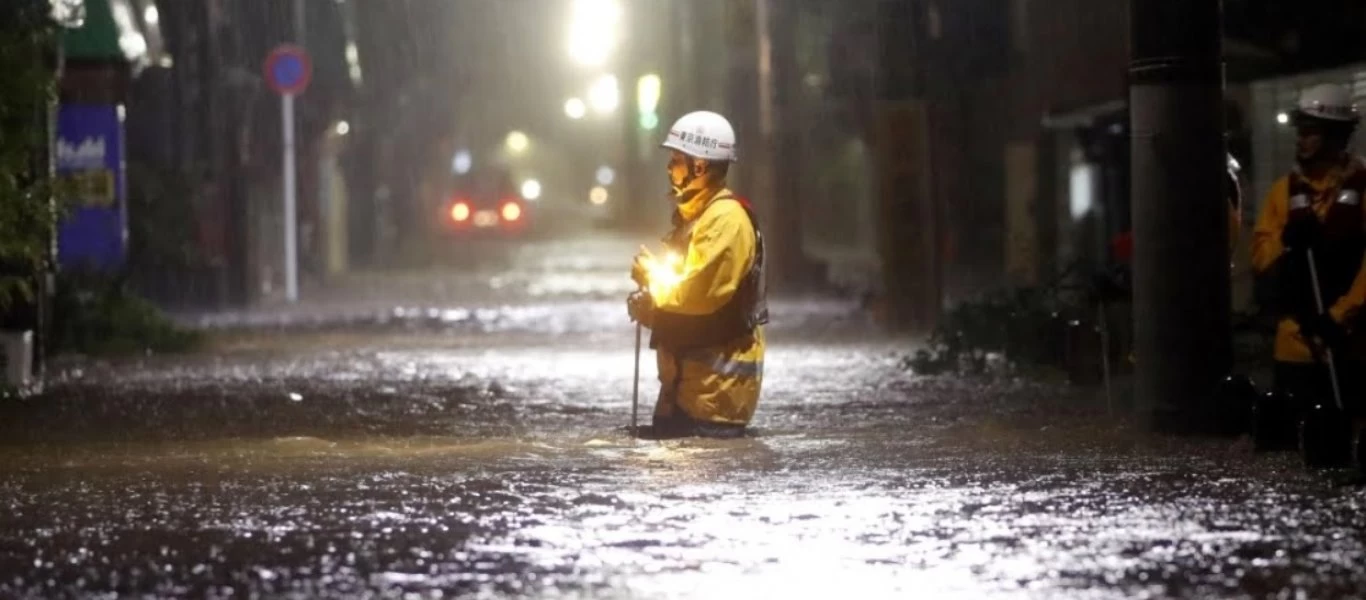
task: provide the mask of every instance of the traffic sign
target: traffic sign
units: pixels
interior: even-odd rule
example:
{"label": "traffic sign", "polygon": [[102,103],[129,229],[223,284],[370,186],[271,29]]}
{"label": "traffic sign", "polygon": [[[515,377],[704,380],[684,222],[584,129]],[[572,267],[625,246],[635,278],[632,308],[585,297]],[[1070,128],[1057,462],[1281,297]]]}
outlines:
{"label": "traffic sign", "polygon": [[292,304],[298,300],[297,219],[297,197],[294,98],[306,89],[311,79],[312,64],[307,54],[301,47],[283,43],[274,49],[267,58],[264,65],[264,74],[267,82],[281,97],[282,155],[282,207],[284,231],[284,266],[286,298]]}
{"label": "traffic sign", "polygon": [[312,72],[311,60],[306,52],[302,48],[293,45],[285,44],[276,47],[266,58],[264,67],[265,77],[270,87],[280,94],[285,95],[297,95],[302,93],[310,83]]}

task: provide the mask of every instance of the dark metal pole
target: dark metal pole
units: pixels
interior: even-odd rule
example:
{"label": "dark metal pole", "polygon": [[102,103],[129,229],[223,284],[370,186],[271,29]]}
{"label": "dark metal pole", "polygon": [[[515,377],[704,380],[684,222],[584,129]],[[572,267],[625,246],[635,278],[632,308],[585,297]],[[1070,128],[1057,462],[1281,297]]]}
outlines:
{"label": "dark metal pole", "polygon": [[1133,265],[1136,368],[1136,398],[1140,409],[1151,412],[1154,426],[1165,431],[1206,432],[1213,425],[1212,400],[1216,384],[1231,368],[1230,283],[1226,202],[1224,194],[1225,164],[1221,50],[1222,16],[1219,0],[1144,0],[1131,3],[1130,105],[1132,129],[1132,207],[1135,241]]}
{"label": "dark metal pole", "polygon": [[806,187],[800,176],[807,171],[805,140],[806,131],[801,89],[802,85],[798,62],[797,37],[800,3],[778,0],[758,0],[757,18],[759,22],[762,58],[760,100],[761,120],[768,149],[771,196],[760,205],[768,207],[767,214],[761,215],[768,227],[766,237],[774,258],[771,279],[789,290],[799,290],[816,283],[819,275],[805,254],[802,217]]}
{"label": "dark metal pole", "polygon": [[306,47],[306,37],[307,33],[305,0],[294,0],[293,7],[293,31],[294,43],[302,47]]}
{"label": "dark metal pole", "polygon": [[624,199],[622,220],[633,232],[649,222],[648,211],[660,205],[654,198],[647,198],[642,190],[642,163],[640,157],[641,150],[636,88],[638,78],[642,73],[643,59],[638,54],[645,46],[641,29],[648,20],[640,4],[626,6],[625,13],[627,26],[621,39],[620,56],[621,64],[619,84],[621,91],[620,112],[621,142],[618,167]]}
{"label": "dark metal pole", "polygon": [[936,325],[942,304],[943,272],[941,262],[942,213],[934,188],[934,139],[930,109],[935,98],[920,44],[927,27],[923,3],[904,0],[878,0],[877,39],[880,61],[873,139],[877,149],[880,179],[878,248],[882,263],[882,283],[889,327],[897,331],[927,333]]}

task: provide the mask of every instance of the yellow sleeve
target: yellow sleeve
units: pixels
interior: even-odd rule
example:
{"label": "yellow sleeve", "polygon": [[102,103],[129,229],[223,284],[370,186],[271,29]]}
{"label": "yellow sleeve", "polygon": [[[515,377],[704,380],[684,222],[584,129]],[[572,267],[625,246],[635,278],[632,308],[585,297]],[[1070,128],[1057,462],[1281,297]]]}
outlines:
{"label": "yellow sleeve", "polygon": [[1254,227],[1251,252],[1252,258],[1252,267],[1255,273],[1263,273],[1272,267],[1285,251],[1281,241],[1281,234],[1287,222],[1289,183],[1288,177],[1281,177],[1272,187],[1265,198]]}
{"label": "yellow sleeve", "polygon": [[684,261],[681,279],[673,286],[651,286],[651,293],[659,310],[686,315],[705,315],[714,313],[723,307],[735,294],[749,268],[755,249],[755,232],[744,209],[735,201],[721,200],[704,212],[694,228],[688,251]]}

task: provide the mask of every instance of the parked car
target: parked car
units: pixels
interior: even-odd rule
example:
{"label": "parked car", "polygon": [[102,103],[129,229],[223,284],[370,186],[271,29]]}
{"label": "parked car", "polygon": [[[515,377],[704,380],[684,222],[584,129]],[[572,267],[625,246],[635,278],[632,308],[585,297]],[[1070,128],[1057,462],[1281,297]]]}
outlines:
{"label": "parked car", "polygon": [[471,172],[453,179],[449,192],[441,205],[442,231],[451,236],[464,237],[513,237],[522,235],[527,229],[531,214],[528,206],[519,195],[519,191],[511,175],[503,170],[490,168]]}

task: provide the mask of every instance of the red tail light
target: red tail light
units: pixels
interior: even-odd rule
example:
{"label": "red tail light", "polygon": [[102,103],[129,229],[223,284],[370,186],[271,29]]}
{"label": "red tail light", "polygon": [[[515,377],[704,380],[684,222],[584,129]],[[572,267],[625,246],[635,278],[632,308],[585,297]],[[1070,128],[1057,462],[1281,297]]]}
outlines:
{"label": "red tail light", "polygon": [[471,217],[471,208],[465,201],[457,201],[452,206],[450,210],[450,218],[456,222],[466,222]]}
{"label": "red tail light", "polygon": [[502,205],[500,212],[503,219],[508,222],[516,222],[522,217],[522,210],[521,206],[514,202],[507,202]]}

